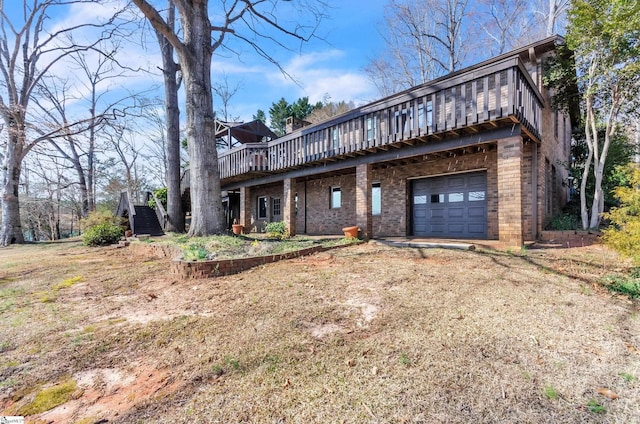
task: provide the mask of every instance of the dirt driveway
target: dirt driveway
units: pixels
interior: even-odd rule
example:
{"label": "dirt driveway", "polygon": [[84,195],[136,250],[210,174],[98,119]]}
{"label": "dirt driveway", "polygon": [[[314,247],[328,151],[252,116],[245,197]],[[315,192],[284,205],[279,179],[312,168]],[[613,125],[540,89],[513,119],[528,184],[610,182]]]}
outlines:
{"label": "dirt driveway", "polygon": [[181,281],[170,275],[168,261],[137,256],[128,249],[86,248],[77,243],[58,243],[0,248],[0,415],[19,415],[37,411],[38,400],[60,394],[59,406],[31,415],[28,420],[41,423],[148,422],[185,423],[207,422],[296,423],[326,422],[525,423],[640,422],[640,324],[638,304],[604,290],[599,282],[603,276],[626,272],[628,266],[600,245],[583,248],[515,252],[395,248],[369,243],[255,268],[237,275],[212,279]]}

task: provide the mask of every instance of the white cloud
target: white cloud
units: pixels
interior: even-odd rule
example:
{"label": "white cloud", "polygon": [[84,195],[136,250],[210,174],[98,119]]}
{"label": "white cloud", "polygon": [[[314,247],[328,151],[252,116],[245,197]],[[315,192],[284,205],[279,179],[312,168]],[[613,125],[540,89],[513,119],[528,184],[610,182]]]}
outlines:
{"label": "white cloud", "polygon": [[268,77],[271,83],[290,88],[296,87],[300,96],[308,96],[311,102],[322,101],[327,94],[332,101],[353,101],[358,104],[368,101],[377,96],[377,90],[362,70],[350,68],[348,55],[340,50],[333,49],[326,51],[312,53],[298,56],[283,66],[286,72],[296,80],[299,85],[287,78],[281,72],[271,72]]}

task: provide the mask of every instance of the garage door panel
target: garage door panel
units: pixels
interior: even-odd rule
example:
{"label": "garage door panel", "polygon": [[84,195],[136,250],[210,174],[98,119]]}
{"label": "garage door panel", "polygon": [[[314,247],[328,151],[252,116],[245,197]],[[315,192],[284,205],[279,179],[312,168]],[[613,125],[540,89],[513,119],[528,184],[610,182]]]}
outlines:
{"label": "garage door panel", "polygon": [[447,227],[448,229],[448,233],[454,235],[460,235],[464,233],[465,225],[461,223],[449,223]]}
{"label": "garage door panel", "polygon": [[467,187],[469,188],[478,187],[485,187],[486,185],[486,177],[487,176],[478,174],[479,175],[473,175],[468,177],[468,183]]}
{"label": "garage door panel", "polygon": [[445,181],[449,181],[446,185],[449,189],[453,189],[460,188],[465,186],[465,180],[466,178],[462,176],[453,176],[445,179]]}
{"label": "garage door panel", "polygon": [[431,209],[430,212],[430,218],[435,219],[443,219],[445,216],[445,210],[443,209]]}
{"label": "garage door panel", "polygon": [[463,218],[464,216],[464,208],[449,208],[448,211],[448,217],[451,218],[455,219],[456,218]]}
{"label": "garage door panel", "polygon": [[468,210],[468,216],[471,218],[479,218],[486,217],[486,208],[484,207],[469,207]]}
{"label": "garage door panel", "polygon": [[484,235],[486,231],[486,226],[483,224],[469,224],[468,229],[469,233],[474,234]]}
{"label": "garage door panel", "polygon": [[469,238],[486,238],[487,227],[486,172],[474,172],[466,174],[459,174],[415,180],[412,184],[413,194],[413,234],[421,236]]}

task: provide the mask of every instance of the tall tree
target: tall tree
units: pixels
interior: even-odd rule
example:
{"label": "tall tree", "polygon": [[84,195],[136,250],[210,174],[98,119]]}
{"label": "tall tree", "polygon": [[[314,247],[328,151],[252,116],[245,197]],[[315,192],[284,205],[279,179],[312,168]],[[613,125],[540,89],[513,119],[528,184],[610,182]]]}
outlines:
{"label": "tall tree", "polygon": [[[4,93],[0,95],[0,114],[8,129],[8,134],[2,170],[2,226],[0,232],[0,245],[5,246],[12,243],[19,243],[24,241],[19,211],[19,185],[22,163],[25,157],[37,144],[68,132],[72,128],[79,127],[78,123],[71,123],[63,128],[54,126],[48,127],[45,135],[34,135],[29,128],[29,105],[35,90],[54,65],[74,53],[88,50],[113,34],[113,27],[107,28],[117,19],[118,13],[103,23],[88,23],[49,31],[47,27],[50,17],[75,3],[87,2],[83,0],[23,0],[20,12],[9,14],[4,2],[0,2],[0,72],[4,80],[2,87]],[[101,35],[88,44],[82,45],[73,41],[72,35],[76,30],[90,28],[102,28]]]}
{"label": "tall tree", "polygon": [[468,0],[391,0],[385,12],[383,37],[385,41],[385,49],[382,54],[373,59],[365,70],[384,96],[428,81],[436,77],[460,68],[468,51],[473,47],[465,41],[464,30],[468,14]]}
{"label": "tall tree", "polygon": [[[597,227],[604,208],[604,197],[602,186],[605,166],[612,141],[620,127],[619,123],[628,111],[635,110],[639,105],[640,83],[640,45],[639,38],[640,18],[640,3],[621,0],[574,0],[568,13],[569,21],[567,40],[568,47],[574,51],[578,85],[581,95],[581,109],[583,114],[584,132],[588,150],[580,192],[582,225],[584,229]],[[591,207],[587,205],[586,181],[592,163],[595,185]],[[604,128],[603,137],[599,131],[600,126]]]}
{"label": "tall tree", "polygon": [[[176,61],[174,55],[174,47],[167,37],[159,29],[155,28],[156,35],[160,46],[162,58],[162,71],[164,80],[165,96],[166,140],[166,172],[165,177],[167,189],[167,214],[166,231],[185,232],[185,222],[180,185],[181,173],[181,163],[180,156],[181,150],[180,127],[180,113],[178,99],[178,92],[182,78],[179,65]],[[176,33],[176,28],[175,6],[172,0],[167,0],[167,15],[165,23],[169,32]]]}
{"label": "tall tree", "polygon": [[282,97],[279,101],[273,103],[269,110],[271,128],[276,135],[281,136],[285,134],[286,130],[286,122],[287,118],[292,117],[301,120],[305,120],[313,111],[322,107],[323,105],[321,101],[314,104],[309,103],[309,98],[306,96],[298,99],[294,103],[290,104]]}
{"label": "tall tree", "polygon": [[484,0],[480,15],[480,25],[493,45],[492,50],[493,55],[501,54],[519,45],[524,44],[523,40],[530,31],[535,21],[533,13],[528,12],[527,7],[530,3],[525,0]]}
{"label": "tall tree", "polygon": [[[254,50],[272,63],[279,64],[260,43],[272,41],[282,48],[287,46],[273,34],[284,35],[304,42],[313,35],[323,15],[317,5],[323,3],[318,0],[310,2],[303,1],[290,4],[276,0],[237,0],[216,2],[217,6],[214,16],[220,20],[219,24],[212,24],[209,15],[209,0],[173,0],[180,16],[181,32],[175,31],[160,14],[150,0],[132,0],[156,30],[162,34],[173,47],[177,55],[184,81],[186,100],[186,131],[190,162],[191,200],[192,219],[189,234],[193,236],[220,233],[225,230],[216,147],[210,140],[215,140],[215,128],[211,84],[211,68],[212,54],[224,46],[227,39],[233,37],[250,45]],[[299,9],[296,21],[281,23],[278,18],[278,12],[281,7],[295,7]],[[311,24],[306,25],[300,21],[306,16],[311,16]]]}

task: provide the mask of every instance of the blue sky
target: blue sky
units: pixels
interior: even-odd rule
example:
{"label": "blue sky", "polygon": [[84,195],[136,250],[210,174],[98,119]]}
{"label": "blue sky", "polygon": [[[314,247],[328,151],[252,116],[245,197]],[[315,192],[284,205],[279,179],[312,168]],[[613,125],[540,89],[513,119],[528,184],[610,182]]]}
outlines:
{"label": "blue sky", "polygon": [[[212,83],[220,82],[226,75],[230,87],[240,86],[231,100],[229,110],[231,116],[237,116],[246,121],[251,119],[259,108],[268,113],[269,106],[283,97],[291,103],[304,96],[308,96],[311,102],[321,101],[327,96],[333,101],[352,101],[357,105],[369,102],[379,97],[375,87],[364,72],[369,59],[380,50],[381,38],[378,29],[387,0],[352,0],[344,1],[328,0],[331,5],[327,16],[317,31],[321,39],[313,39],[301,46],[291,42],[291,51],[279,48],[270,51],[287,73],[296,79],[297,83],[285,77],[275,65],[260,57],[248,47],[235,44],[234,49],[240,53],[239,57],[220,51],[213,56],[212,71]],[[148,33],[145,50],[136,43],[125,44],[120,56],[122,61],[132,68],[142,67],[151,70],[156,76],[143,73],[120,80],[117,87],[111,80],[109,90],[144,90],[153,84],[160,85],[162,81],[157,68],[161,62],[155,35]],[[75,4],[64,14],[58,13],[52,16],[57,27],[66,27],[107,18],[114,9],[113,3],[119,0],[111,0],[95,4]],[[70,69],[67,65],[61,64],[53,70],[62,75],[69,75]],[[214,109],[219,110],[221,106],[219,99],[214,99]],[[163,96],[163,90],[159,86],[154,95]],[[215,12],[216,0],[210,0],[210,7]],[[163,0],[154,1],[162,8],[167,3]],[[59,8],[53,12],[62,12]],[[15,1],[16,7],[21,2]]]}
{"label": "blue sky", "polygon": [[[333,101],[353,101],[357,104],[366,103],[378,97],[377,90],[364,72],[369,59],[379,51],[381,38],[377,28],[383,16],[383,9],[388,0],[352,0],[340,2],[336,1],[329,12],[331,17],[324,21],[318,32],[324,40],[315,39],[303,46],[301,51],[290,52],[282,51],[277,52],[281,64],[289,74],[297,80],[298,84],[285,77],[274,65],[252,55],[242,56],[242,63],[234,57],[221,58],[215,55],[212,76],[213,83],[219,80],[218,76],[225,72],[231,87],[238,83],[241,87],[231,101],[231,115],[236,115],[247,121],[259,109],[263,109],[267,115],[270,105],[283,97],[290,103],[303,96],[308,96],[312,102],[322,101],[326,94]],[[214,104],[215,109],[219,108],[220,104]]]}

